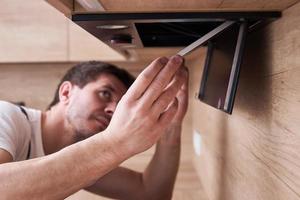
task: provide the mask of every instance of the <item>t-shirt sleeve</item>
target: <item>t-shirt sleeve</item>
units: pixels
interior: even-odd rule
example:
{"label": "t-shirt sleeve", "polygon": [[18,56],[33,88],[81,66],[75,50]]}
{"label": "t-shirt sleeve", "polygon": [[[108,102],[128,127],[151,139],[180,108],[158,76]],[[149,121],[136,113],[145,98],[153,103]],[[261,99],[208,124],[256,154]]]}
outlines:
{"label": "t-shirt sleeve", "polygon": [[10,153],[13,158],[13,160],[16,160],[18,150],[26,143],[26,137],[21,133],[24,131],[28,128],[28,124],[27,120],[25,116],[18,107],[12,104],[5,102],[1,102],[0,100],[0,148],[5,150]]}

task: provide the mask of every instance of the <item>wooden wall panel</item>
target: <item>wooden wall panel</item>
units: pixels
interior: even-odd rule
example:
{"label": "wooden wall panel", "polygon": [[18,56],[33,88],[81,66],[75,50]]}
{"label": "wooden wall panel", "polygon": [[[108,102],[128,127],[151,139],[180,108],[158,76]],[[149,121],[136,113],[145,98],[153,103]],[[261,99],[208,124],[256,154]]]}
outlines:
{"label": "wooden wall panel", "polygon": [[300,0],[263,0],[265,1],[257,0],[213,0],[215,1],[207,0],[175,0],[171,1],[165,0],[154,0],[150,1],[138,0],[131,0],[129,4],[127,0],[117,0],[113,1],[107,0],[98,0],[106,10],[111,11],[147,11],[170,10],[178,10],[176,11],[185,10],[246,10],[269,10],[271,9],[282,10],[294,4]]}
{"label": "wooden wall panel", "polygon": [[0,47],[0,62],[20,62],[43,61],[59,61],[66,60],[67,56],[67,19],[44,1],[36,0],[32,0],[25,2],[6,0],[1,0],[0,3],[0,36],[1,40]]}
{"label": "wooden wall panel", "polygon": [[[225,114],[196,100],[192,101],[193,113],[193,127],[200,132],[203,140],[202,147],[202,153],[200,157],[195,157],[195,162],[202,181],[210,200],[235,200],[252,199],[263,200],[267,199],[278,200],[291,200],[300,198],[300,86],[300,35],[300,2],[292,7],[284,11],[282,18],[262,29],[248,36],[248,40],[246,54],[242,68],[233,115]],[[197,92],[202,70],[194,65],[203,64],[203,60],[194,61],[192,69],[192,91]]]}
{"label": "wooden wall panel", "polygon": [[130,4],[128,1],[124,0],[111,1],[107,0],[99,0],[104,8],[106,9],[104,10],[115,11],[139,11],[146,10],[150,11],[163,10],[171,10],[192,9],[212,9],[218,7],[218,5],[223,1],[221,0],[217,0],[213,1],[207,0],[184,0],[186,1],[178,0],[174,0],[171,2],[167,0],[156,0],[150,1],[136,0],[132,0]]}
{"label": "wooden wall panel", "polygon": [[54,95],[55,90],[60,79],[68,68],[71,67],[71,64],[43,64],[39,63],[35,64],[30,63],[28,64],[0,64],[0,83],[1,87],[0,92],[0,100],[12,101],[16,102],[21,101],[25,102],[27,106],[43,110],[45,110],[48,105],[51,101]]}
{"label": "wooden wall panel", "polygon": [[71,16],[71,14],[74,10],[74,0],[44,0],[46,1],[51,5],[61,12],[65,15],[69,17]]}
{"label": "wooden wall panel", "polygon": [[[0,3],[0,36],[1,40],[0,47],[0,62],[4,63],[41,62],[74,62],[88,60],[98,60],[121,61],[125,61],[124,57],[84,30],[80,28],[45,1],[39,0],[28,0],[22,3],[16,0],[1,0]],[[70,0],[62,2],[70,4]]]}
{"label": "wooden wall panel", "polygon": [[219,6],[220,9],[240,9],[244,10],[247,9],[251,10],[253,9],[270,10],[274,10],[272,9],[279,10],[283,10],[293,5],[297,2],[299,2],[299,0],[262,0],[264,1],[258,0],[225,0],[221,2]]}

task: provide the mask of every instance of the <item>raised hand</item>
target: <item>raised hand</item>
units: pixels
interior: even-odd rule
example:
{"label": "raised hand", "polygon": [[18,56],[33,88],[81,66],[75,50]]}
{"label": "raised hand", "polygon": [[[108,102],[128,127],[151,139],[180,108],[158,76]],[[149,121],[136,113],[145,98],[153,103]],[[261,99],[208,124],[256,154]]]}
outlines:
{"label": "raised hand", "polygon": [[[104,134],[120,147],[118,153],[131,156],[132,155],[143,151],[151,147],[167,129],[170,122],[175,118],[176,121],[180,120],[184,115],[186,108],[185,103],[185,89],[181,87],[187,81],[188,75],[187,70],[182,66],[183,60],[181,56],[173,56],[172,58],[168,59],[164,57],[156,59],[142,72],[120,101],[116,109],[111,121]],[[180,102],[180,108],[178,105]]]}

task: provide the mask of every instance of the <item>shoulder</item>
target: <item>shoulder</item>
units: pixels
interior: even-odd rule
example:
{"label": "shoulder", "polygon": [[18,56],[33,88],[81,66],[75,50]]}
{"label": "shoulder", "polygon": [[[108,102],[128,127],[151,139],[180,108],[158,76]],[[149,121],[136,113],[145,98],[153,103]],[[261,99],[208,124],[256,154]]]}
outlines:
{"label": "shoulder", "polygon": [[15,109],[17,106],[11,103],[5,101],[1,101],[0,99],[0,110],[3,111],[11,111],[15,110]]}
{"label": "shoulder", "polygon": [[15,159],[17,155],[19,148],[20,147],[24,146],[30,136],[30,126],[26,117],[21,111],[21,109],[17,106],[11,103],[3,101],[0,101],[0,148],[7,150],[13,157]]}
{"label": "shoulder", "polygon": [[[28,125],[28,120],[25,114],[22,112],[20,107],[12,103],[3,101],[0,101],[0,123],[3,122],[13,125],[26,126]],[[24,110],[27,110],[27,108],[24,108]]]}
{"label": "shoulder", "polygon": [[22,132],[26,130],[25,128],[31,127],[32,126],[36,126],[40,125],[42,112],[39,110],[34,109],[22,106],[22,109],[18,106],[14,104],[8,102],[2,101],[0,101],[0,135],[5,126],[6,127],[12,127],[9,129],[15,129],[16,131],[20,131]]}
{"label": "shoulder", "polygon": [[32,141],[30,140],[36,141],[36,138],[41,137],[38,135],[38,131],[40,135],[41,127],[41,111],[32,108],[22,107],[27,114],[27,116],[23,113],[20,107],[14,104],[4,101],[0,101],[0,149],[3,149],[10,153],[14,161],[17,161],[26,159],[28,151],[28,144]]}
{"label": "shoulder", "polygon": [[[0,100],[0,117],[2,118],[6,118],[11,119],[16,122],[20,121],[25,121],[27,122],[28,120],[26,116],[22,111],[20,107],[12,103]],[[35,121],[38,116],[41,115],[41,111],[35,109],[24,107],[22,106],[23,109],[29,117],[30,120],[28,121]]]}
{"label": "shoulder", "polygon": [[[8,102],[2,101],[0,101],[0,123],[1,133],[6,128],[10,127],[10,129],[12,129],[16,131],[24,131],[24,128],[30,126],[29,122],[26,115],[23,113],[20,107],[14,104]],[[29,109],[24,107],[24,110],[28,111],[33,112],[32,109]]]}
{"label": "shoulder", "polygon": [[20,113],[21,111],[19,107],[11,103],[4,101],[0,101],[0,112],[1,118],[4,117],[14,118],[15,117],[20,117],[22,113]]}

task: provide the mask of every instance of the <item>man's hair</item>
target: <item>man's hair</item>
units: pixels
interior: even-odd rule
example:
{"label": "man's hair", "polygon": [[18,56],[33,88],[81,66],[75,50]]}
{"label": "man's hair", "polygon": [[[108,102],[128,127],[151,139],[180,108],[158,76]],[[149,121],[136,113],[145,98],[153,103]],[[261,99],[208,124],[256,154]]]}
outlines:
{"label": "man's hair", "polygon": [[72,84],[77,86],[80,88],[82,88],[87,84],[94,81],[102,74],[109,74],[113,75],[121,81],[127,88],[128,89],[134,81],[135,79],[132,75],[125,70],[117,67],[111,64],[106,63],[97,61],[90,61],[88,62],[83,62],[76,65],[69,69],[61,80],[58,86],[57,87],[54,98],[47,108],[48,110],[59,102],[59,89],[62,83],[66,81],[70,81]]}

